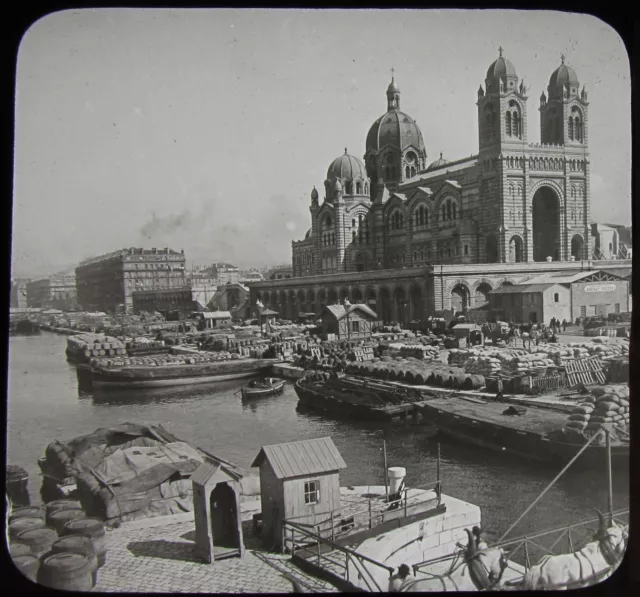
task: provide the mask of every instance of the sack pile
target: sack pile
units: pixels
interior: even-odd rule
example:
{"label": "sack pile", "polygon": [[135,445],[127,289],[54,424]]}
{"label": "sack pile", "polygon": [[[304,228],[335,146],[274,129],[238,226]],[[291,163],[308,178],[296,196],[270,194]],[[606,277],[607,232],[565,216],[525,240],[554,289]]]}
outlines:
{"label": "sack pile", "polygon": [[116,368],[125,367],[159,367],[171,365],[185,365],[202,364],[235,359],[240,358],[238,354],[234,354],[227,352],[215,352],[217,353],[194,354],[194,356],[184,355],[156,355],[152,357],[134,357],[90,359],[90,365],[96,367]]}
{"label": "sack pile", "polygon": [[585,397],[583,401],[573,409],[564,428],[565,433],[577,433],[581,434],[586,431],[597,431],[605,423],[613,423],[614,427],[618,427],[626,431],[629,424],[629,389],[627,385],[609,385],[593,389],[590,396]]}
{"label": "sack pile", "polygon": [[513,358],[509,360],[502,360],[502,372],[508,374],[513,375],[533,369],[546,369],[555,366],[555,361],[542,354],[525,354]]}
{"label": "sack pile", "polygon": [[481,375],[485,377],[493,377],[502,370],[502,366],[500,360],[494,357],[484,356],[472,356],[465,362],[464,369],[465,373]]}
{"label": "sack pile", "polygon": [[[440,351],[438,346],[420,345],[400,345],[399,352],[401,357],[411,357],[425,361],[439,360],[439,355]],[[394,345],[389,347],[396,347]]]}

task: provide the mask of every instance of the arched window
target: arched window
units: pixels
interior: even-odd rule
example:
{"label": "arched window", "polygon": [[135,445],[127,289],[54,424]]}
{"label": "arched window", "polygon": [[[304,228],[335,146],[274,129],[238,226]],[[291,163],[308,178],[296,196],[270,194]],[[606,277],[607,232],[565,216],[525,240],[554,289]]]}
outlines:
{"label": "arched window", "polygon": [[570,116],[568,120],[568,136],[570,140],[574,140],[574,120],[572,116]]}
{"label": "arched window", "polygon": [[583,135],[582,124],[580,119],[577,115],[574,122],[575,138],[578,142],[583,142],[582,133]]}
{"label": "arched window", "polygon": [[442,221],[445,221],[446,219],[446,207],[444,203],[442,206]]}
{"label": "arched window", "polygon": [[446,205],[447,209],[447,219],[451,220],[452,218],[452,204],[451,200],[448,200]]}
{"label": "arched window", "polygon": [[362,192],[362,183],[360,182],[356,182],[356,192],[357,194],[361,194]]}
{"label": "arched window", "polygon": [[416,169],[415,167],[411,167],[410,172],[410,176],[413,177],[416,175]]}
{"label": "arched window", "polygon": [[521,123],[519,115],[517,112],[514,112],[513,117],[513,134],[516,138],[520,138],[521,136]]}
{"label": "arched window", "polygon": [[352,219],[352,228],[355,228],[356,223],[355,219]]}
{"label": "arched window", "polygon": [[511,112],[507,111],[505,115],[506,129],[506,134],[510,137],[512,133],[511,120]]}
{"label": "arched window", "polygon": [[424,252],[422,249],[420,252],[420,261],[424,261]]}
{"label": "arched window", "polygon": [[354,231],[356,230],[352,231],[352,242],[355,243],[356,241],[356,231]]}
{"label": "arched window", "polygon": [[453,203],[452,204],[452,213],[454,221],[456,218],[457,220],[456,211],[457,208],[455,202]]}
{"label": "arched window", "polygon": [[391,169],[388,165],[385,169],[385,178],[387,179],[391,179]]}
{"label": "arched window", "polygon": [[405,176],[407,179],[410,178],[410,169],[408,165],[405,169]]}
{"label": "arched window", "polygon": [[469,253],[468,249],[468,245],[465,244],[464,247],[464,255],[467,256],[468,256]]}
{"label": "arched window", "polygon": [[429,225],[429,213],[428,209],[425,209],[424,216],[424,225],[427,226]]}

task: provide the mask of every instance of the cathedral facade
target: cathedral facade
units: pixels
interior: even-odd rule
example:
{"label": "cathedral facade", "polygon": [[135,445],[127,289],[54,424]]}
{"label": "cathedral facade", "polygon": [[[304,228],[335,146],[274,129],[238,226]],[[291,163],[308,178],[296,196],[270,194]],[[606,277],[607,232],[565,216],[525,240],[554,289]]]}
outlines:
{"label": "cathedral facade", "polygon": [[345,152],[330,164],[321,194],[315,187],[311,193],[311,226],[304,240],[292,242],[293,273],[295,277],[444,265],[577,261],[590,258],[590,187],[588,147],[588,97],[574,70],[563,62],[552,72],[547,89],[539,99],[541,143],[531,143],[527,90],[501,48],[499,57],[488,67],[484,83],[477,91],[478,153],[469,157],[449,161],[441,156],[429,164],[421,130],[413,119],[401,110],[401,92],[393,78],[387,90],[387,112],[375,121],[367,134],[364,161]]}

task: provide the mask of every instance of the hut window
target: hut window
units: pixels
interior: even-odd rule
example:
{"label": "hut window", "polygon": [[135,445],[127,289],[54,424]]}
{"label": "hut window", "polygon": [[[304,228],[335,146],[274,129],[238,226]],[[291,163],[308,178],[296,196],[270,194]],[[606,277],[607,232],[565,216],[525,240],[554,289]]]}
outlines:
{"label": "hut window", "polygon": [[357,333],[361,332],[360,331],[359,326],[359,321],[352,321],[352,332]]}
{"label": "hut window", "polygon": [[559,293],[554,293],[554,302],[559,302]]}
{"label": "hut window", "polygon": [[304,483],[305,504],[317,504],[320,500],[320,486],[319,481],[309,481]]}

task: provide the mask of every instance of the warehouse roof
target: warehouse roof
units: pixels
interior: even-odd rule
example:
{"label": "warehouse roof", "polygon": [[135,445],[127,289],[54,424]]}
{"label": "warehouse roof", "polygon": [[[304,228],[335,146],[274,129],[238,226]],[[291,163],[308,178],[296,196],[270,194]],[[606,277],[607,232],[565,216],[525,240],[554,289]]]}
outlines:
{"label": "warehouse roof", "polygon": [[512,285],[502,286],[497,289],[490,292],[491,295],[506,294],[517,294],[541,292],[553,286],[558,286],[558,283],[536,283],[534,284],[530,284]]}
{"label": "warehouse roof", "polygon": [[198,314],[201,315],[206,319],[222,319],[231,318],[231,313],[228,311],[206,311]]}
{"label": "warehouse roof", "polygon": [[252,467],[259,467],[266,459],[272,467],[276,477],[280,479],[337,471],[347,466],[330,437],[312,439],[267,446],[263,446],[253,462]]}
{"label": "warehouse roof", "polygon": [[589,271],[583,271],[571,273],[558,272],[543,274],[532,278],[526,281],[525,284],[547,283],[568,284],[588,279],[593,276],[594,280],[608,276],[617,279],[623,279],[616,271],[593,270]]}

